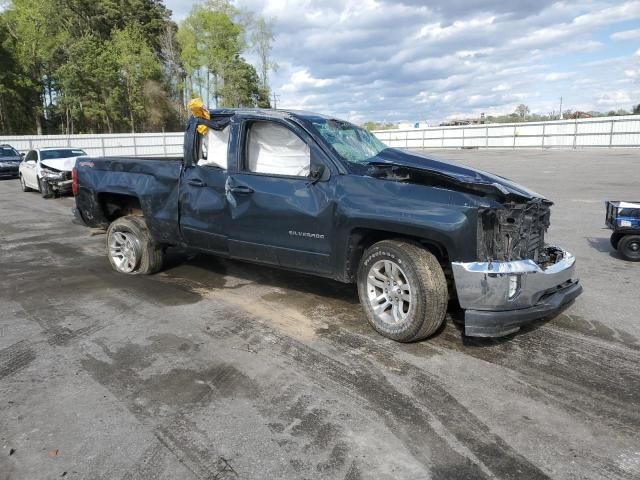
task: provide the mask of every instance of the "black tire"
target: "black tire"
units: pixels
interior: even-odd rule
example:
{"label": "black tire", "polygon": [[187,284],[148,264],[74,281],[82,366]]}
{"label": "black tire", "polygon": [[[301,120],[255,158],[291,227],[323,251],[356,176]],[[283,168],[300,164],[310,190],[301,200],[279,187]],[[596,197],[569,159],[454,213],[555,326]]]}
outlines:
{"label": "black tire", "polygon": [[[113,269],[120,273],[131,274],[151,274],[159,271],[162,267],[164,256],[164,250],[162,246],[155,243],[150,234],[149,230],[143,217],[137,216],[125,216],[117,219],[112,222],[108,229],[106,238],[107,242],[106,249],[109,260]],[[135,261],[130,263],[134,267],[128,272],[129,268],[122,268],[123,261],[118,261],[118,257],[114,254],[117,250],[118,239],[123,237],[131,242],[135,257]]]}
{"label": "black tire", "polygon": [[22,175],[21,173],[19,176],[19,179],[22,191],[24,192],[28,192],[32,191],[32,189],[26,185],[26,184]]}
{"label": "black tire", "polygon": [[610,238],[610,242],[613,248],[617,250],[618,246],[620,240],[624,235],[625,234],[617,233],[612,233]]}
{"label": "black tire", "polygon": [[[448,302],[447,281],[441,266],[435,256],[417,243],[403,240],[385,240],[375,244],[365,251],[360,262],[357,281],[360,301],[373,328],[385,337],[401,342],[410,342],[420,340],[433,335],[441,326],[445,319]],[[396,293],[384,291],[382,287],[371,282],[386,284],[379,278],[381,265],[386,265],[385,261],[395,263],[400,270],[400,278],[405,277],[404,281],[398,281],[398,287],[390,286],[390,290],[397,289]],[[399,316],[406,315],[406,318],[395,319],[394,304],[390,304],[388,296],[399,295],[401,300],[404,297],[400,288],[403,284],[410,289],[410,301],[405,304],[400,300]],[[394,317],[392,323],[383,317]],[[380,295],[386,297],[378,301]],[[376,305],[378,313],[373,310]],[[400,299],[396,296],[395,303]]]}
{"label": "black tire", "polygon": [[40,191],[42,197],[46,199],[52,198],[54,195],[54,193],[49,184],[46,180],[41,180],[43,179],[38,178],[39,191]]}
{"label": "black tire", "polygon": [[622,256],[626,260],[635,262],[640,261],[640,235],[626,235],[620,239],[617,250]]}

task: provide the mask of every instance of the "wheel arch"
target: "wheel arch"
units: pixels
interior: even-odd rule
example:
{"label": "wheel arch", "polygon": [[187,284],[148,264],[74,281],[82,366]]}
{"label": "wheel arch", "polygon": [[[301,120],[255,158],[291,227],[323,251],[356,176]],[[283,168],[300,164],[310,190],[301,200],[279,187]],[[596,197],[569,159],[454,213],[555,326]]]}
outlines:
{"label": "wheel arch", "polygon": [[448,250],[442,241],[436,240],[429,236],[425,236],[411,235],[391,229],[378,229],[357,227],[350,231],[348,238],[346,252],[346,260],[343,275],[343,280],[351,283],[355,282],[360,261],[365,251],[371,246],[383,240],[403,240],[418,244],[432,253],[437,259],[445,271],[445,274],[450,268],[450,259]]}
{"label": "wheel arch", "polygon": [[109,223],[123,216],[144,216],[144,214],[140,200],[137,195],[112,192],[99,192],[97,195],[97,203],[104,219]]}

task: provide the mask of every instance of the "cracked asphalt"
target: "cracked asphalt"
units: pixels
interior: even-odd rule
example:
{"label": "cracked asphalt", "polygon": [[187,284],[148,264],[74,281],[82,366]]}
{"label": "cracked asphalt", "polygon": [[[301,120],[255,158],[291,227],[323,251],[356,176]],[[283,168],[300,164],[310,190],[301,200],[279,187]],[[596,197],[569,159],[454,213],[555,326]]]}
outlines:
{"label": "cracked asphalt", "polygon": [[21,193],[17,180],[0,180],[0,479],[484,479],[640,479],[640,265],[622,261],[611,249],[603,224],[605,199],[640,200],[639,151],[451,151],[437,153],[517,180],[555,201],[548,238],[576,254],[585,293],[562,314],[536,323],[517,334],[498,340],[466,339],[452,321],[435,337],[415,344],[398,344],[381,337],[368,326],[352,286],[279,270],[182,251],[170,252],[165,270],[153,276],[123,276],[112,271],[105,255],[105,236],[71,223],[72,197],[44,201],[37,193]]}

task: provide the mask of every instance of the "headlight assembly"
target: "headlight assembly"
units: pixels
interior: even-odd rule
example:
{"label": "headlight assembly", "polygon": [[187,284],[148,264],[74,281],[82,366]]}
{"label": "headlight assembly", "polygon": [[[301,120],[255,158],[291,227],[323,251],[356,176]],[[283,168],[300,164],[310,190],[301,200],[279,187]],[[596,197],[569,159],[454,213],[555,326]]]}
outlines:
{"label": "headlight assembly", "polygon": [[58,180],[63,178],[63,172],[53,170],[41,167],[41,176],[49,180]]}

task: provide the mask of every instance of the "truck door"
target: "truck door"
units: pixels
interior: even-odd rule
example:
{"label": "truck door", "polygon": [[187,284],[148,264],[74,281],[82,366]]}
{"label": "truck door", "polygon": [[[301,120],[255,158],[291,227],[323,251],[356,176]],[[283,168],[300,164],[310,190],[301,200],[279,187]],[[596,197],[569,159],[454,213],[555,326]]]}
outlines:
{"label": "truck door", "polygon": [[230,125],[222,130],[216,130],[209,128],[206,135],[202,136],[194,132],[197,163],[185,169],[182,175],[180,186],[180,226],[183,238],[188,245],[220,253],[227,253],[225,184],[228,174],[227,163]]}
{"label": "truck door", "polygon": [[238,170],[230,172],[226,185],[228,209],[229,253],[234,257],[279,265],[289,268],[327,274],[332,272],[330,260],[334,203],[333,198],[334,182],[331,173],[331,165],[310,136],[297,125],[284,120],[245,119],[240,126],[236,151]]}

